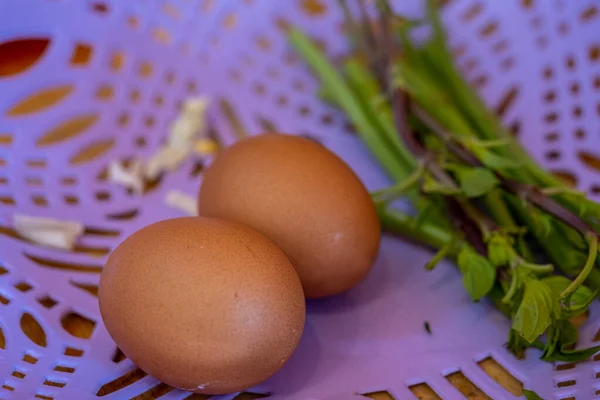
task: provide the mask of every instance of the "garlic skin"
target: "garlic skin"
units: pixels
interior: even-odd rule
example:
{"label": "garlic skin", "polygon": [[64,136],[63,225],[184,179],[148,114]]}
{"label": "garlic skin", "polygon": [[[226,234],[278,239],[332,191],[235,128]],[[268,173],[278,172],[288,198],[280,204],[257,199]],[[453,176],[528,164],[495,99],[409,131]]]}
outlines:
{"label": "garlic skin", "polygon": [[67,250],[72,250],[77,240],[84,232],[85,228],[82,223],[74,221],[64,221],[50,218],[30,216],[16,213],[13,217],[13,226],[15,230],[20,236],[37,244],[50,247]]}
{"label": "garlic skin", "polygon": [[144,187],[144,183],[142,166],[142,162],[139,160],[134,160],[127,168],[121,161],[112,161],[109,165],[108,171],[109,179],[111,182],[122,186],[128,189],[132,189],[137,194],[142,194]]}
{"label": "garlic skin", "polygon": [[144,178],[148,180],[155,180],[163,172],[168,172],[176,170],[195,150],[195,142],[200,138],[206,136],[207,129],[206,114],[209,105],[209,101],[207,97],[201,97],[199,98],[190,98],[184,103],[182,111],[175,121],[171,124],[166,145],[162,146],[150,159],[144,169]]}
{"label": "garlic skin", "polygon": [[183,212],[187,215],[192,216],[198,215],[197,205],[197,201],[195,197],[190,196],[183,192],[178,190],[170,190],[165,197],[165,203],[169,206],[177,209]]}

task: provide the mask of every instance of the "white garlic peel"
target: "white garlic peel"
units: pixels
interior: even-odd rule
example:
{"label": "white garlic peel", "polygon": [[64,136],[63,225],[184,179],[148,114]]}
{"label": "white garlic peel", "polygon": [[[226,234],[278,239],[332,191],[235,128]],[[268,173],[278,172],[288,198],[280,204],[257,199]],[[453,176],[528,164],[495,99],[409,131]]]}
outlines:
{"label": "white garlic peel", "polygon": [[172,171],[178,168],[180,164],[186,160],[193,150],[193,146],[190,145],[186,146],[166,146],[158,150],[147,163],[143,174],[146,179],[151,180],[156,180],[162,171]]}
{"label": "white garlic peel", "polygon": [[183,212],[190,216],[194,216],[198,215],[198,212],[196,200],[194,197],[190,196],[183,192],[178,190],[171,190],[166,194],[165,203],[169,206],[178,209]]}
{"label": "white garlic peel", "polygon": [[206,119],[206,113],[210,103],[208,97],[201,97],[197,98],[191,98],[185,101],[182,111],[176,120],[170,126],[170,133],[167,146],[187,146],[196,138],[205,136],[207,128]]}
{"label": "white garlic peel", "polygon": [[15,230],[20,236],[37,244],[67,250],[71,250],[80,236],[84,233],[85,228],[82,223],[74,221],[64,221],[50,218],[36,217],[19,214],[13,215],[13,225]]}
{"label": "white garlic peel", "polygon": [[199,98],[191,98],[186,101],[183,106],[183,110],[176,120],[171,125],[167,144],[158,150],[151,158],[148,162],[144,172],[144,178],[151,180],[155,180],[163,171],[172,171],[178,168],[189,156],[194,150],[194,143],[198,138],[206,136],[207,127],[206,120],[206,113],[209,105],[209,101],[207,97],[201,97]]}
{"label": "white garlic peel", "polygon": [[121,185],[129,189],[131,189],[136,193],[140,194],[143,192],[144,184],[142,165],[141,160],[135,160],[126,168],[121,161],[112,161],[109,166],[109,178],[111,182]]}

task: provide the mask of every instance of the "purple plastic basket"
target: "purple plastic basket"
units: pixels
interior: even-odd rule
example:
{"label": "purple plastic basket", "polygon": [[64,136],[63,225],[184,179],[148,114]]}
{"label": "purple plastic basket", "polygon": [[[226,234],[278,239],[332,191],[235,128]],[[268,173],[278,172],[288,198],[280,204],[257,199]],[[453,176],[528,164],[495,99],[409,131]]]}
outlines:
{"label": "purple plastic basket", "polygon": [[[204,94],[213,100],[212,116],[222,142],[231,143],[239,137],[238,123],[251,135],[270,129],[313,136],[346,159],[372,190],[388,184],[379,168],[347,126],[342,114],[317,101],[317,84],[288,45],[282,32],[285,24],[296,24],[318,39],[332,56],[342,53],[347,45],[341,34],[341,16],[334,0],[219,0],[5,0],[0,3],[0,55],[23,40],[39,48],[39,56],[16,74],[5,75],[0,64],[0,225],[9,227],[14,213],[82,221],[89,229],[79,243],[83,247],[112,249],[128,235],[151,222],[179,215],[163,201],[167,191],[178,188],[194,196],[200,183],[192,159],[141,199],[99,177],[111,160],[148,156],[156,150],[186,96]],[[493,399],[513,398],[478,366],[478,362],[490,356],[545,399],[594,399],[600,391],[600,363],[591,360],[566,370],[538,360],[539,353],[529,351],[527,361],[516,361],[504,348],[510,323],[488,303],[471,304],[454,266],[447,262],[429,274],[421,268],[432,254],[395,239],[385,238],[377,265],[365,283],[342,296],[309,304],[306,329],[298,351],[280,373],[253,392],[270,392],[275,399],[338,400],[360,398],[358,394],[387,389],[396,399],[415,398],[408,387],[425,382],[443,399],[464,398],[445,378],[453,372],[460,371]],[[600,2],[593,0],[448,0],[443,12],[459,65],[492,108],[503,104],[501,115],[541,164],[576,180],[579,188],[599,196],[600,142]],[[96,287],[105,256],[45,248],[4,235],[0,227],[0,336],[5,348],[0,348],[0,399],[94,399],[101,387],[136,368],[129,360],[113,362],[116,347],[102,325],[96,297],[83,289]],[[74,312],[96,323],[91,338],[72,337],[63,327],[64,318]],[[145,377],[105,397],[109,399],[128,399],[146,393],[160,383],[150,377]],[[55,100],[53,105],[25,115],[15,115],[14,107],[40,92]],[[595,306],[581,337],[583,344],[591,343],[600,323]],[[20,327],[25,323],[39,325],[47,339],[35,344]],[[414,17],[421,14],[421,0],[396,1],[401,11]],[[87,162],[77,162],[76,156],[93,147],[103,151]],[[184,399],[190,394],[173,389],[160,399]],[[117,236],[98,235],[99,229]],[[433,334],[423,329],[428,320]]]}

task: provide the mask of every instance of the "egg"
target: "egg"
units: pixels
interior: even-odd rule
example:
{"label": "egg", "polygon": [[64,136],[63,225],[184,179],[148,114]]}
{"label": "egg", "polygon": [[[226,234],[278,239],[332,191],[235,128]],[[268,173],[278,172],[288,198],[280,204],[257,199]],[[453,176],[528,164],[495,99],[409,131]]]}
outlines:
{"label": "egg", "polygon": [[250,226],[267,236],[283,250],[297,270],[307,297],[316,298],[337,294],[352,288],[366,277],[377,255],[380,241],[380,226],[373,201],[365,187],[349,166],[333,153],[320,144],[301,137],[279,134],[265,134],[241,140],[220,153],[205,173],[198,197],[198,206],[200,215],[233,220]]}
{"label": "egg", "polygon": [[255,230],[236,223],[209,218],[189,217],[162,221],[139,230],[120,244],[109,257],[101,276],[99,291],[100,311],[107,330],[122,352],[144,371],[169,385],[203,394],[223,394],[245,390],[267,379],[282,367],[294,352],[302,333],[305,320],[305,301],[300,281],[291,263],[278,247]]}

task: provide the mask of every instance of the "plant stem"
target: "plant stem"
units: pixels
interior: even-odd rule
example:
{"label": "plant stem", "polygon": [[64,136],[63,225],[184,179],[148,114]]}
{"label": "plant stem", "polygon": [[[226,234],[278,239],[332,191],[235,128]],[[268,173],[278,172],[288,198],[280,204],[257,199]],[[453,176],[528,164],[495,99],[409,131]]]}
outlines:
{"label": "plant stem", "polygon": [[[569,298],[586,280],[590,274],[595,264],[598,252],[598,237],[595,233],[591,232],[586,235],[586,238],[589,244],[589,252],[588,259],[583,269],[578,275],[561,294],[561,299],[565,300]],[[566,301],[567,305],[570,301]]]}
{"label": "plant stem", "polygon": [[[437,250],[438,250],[451,243],[455,237],[454,233],[426,221],[418,222],[415,218],[396,210],[380,207],[378,213],[384,230],[393,233],[401,235]],[[455,249],[460,248],[462,241],[456,239]],[[452,257],[456,256],[457,251],[450,251],[449,254]]]}

